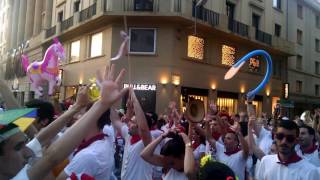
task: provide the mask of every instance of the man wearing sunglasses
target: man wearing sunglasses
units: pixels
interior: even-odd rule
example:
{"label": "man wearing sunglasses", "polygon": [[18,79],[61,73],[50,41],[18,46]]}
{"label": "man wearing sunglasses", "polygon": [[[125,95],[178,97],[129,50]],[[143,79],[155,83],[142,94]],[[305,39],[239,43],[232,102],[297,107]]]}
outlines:
{"label": "man wearing sunglasses", "polygon": [[306,160],[298,156],[295,150],[295,147],[298,142],[299,129],[295,122],[288,120],[282,120],[276,129],[275,138],[278,154],[274,155],[268,155],[263,157],[262,159],[256,175],[256,179],[263,180],[282,180],[286,179],[295,180],[315,180],[319,178],[319,175],[315,166],[310,163]]}

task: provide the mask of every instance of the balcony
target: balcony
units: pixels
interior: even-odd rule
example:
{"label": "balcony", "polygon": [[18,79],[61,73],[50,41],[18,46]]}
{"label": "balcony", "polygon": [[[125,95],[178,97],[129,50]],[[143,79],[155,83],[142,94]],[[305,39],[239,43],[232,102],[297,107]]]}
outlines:
{"label": "balcony", "polygon": [[134,11],[153,11],[153,8],[154,4],[153,0],[134,0]]}
{"label": "balcony", "polygon": [[212,26],[216,26],[219,25],[219,14],[211,10],[201,7],[196,7],[196,10],[195,7],[195,3],[193,3],[192,16],[205,22],[206,22]]}
{"label": "balcony", "polygon": [[72,26],[73,26],[73,16],[61,22],[61,32],[66,30]]}
{"label": "balcony", "polygon": [[80,16],[79,21],[82,22],[89,19],[93,16],[96,15],[96,5],[97,5],[95,2],[94,4],[85,9],[81,11],[80,12]]}
{"label": "balcony", "polygon": [[255,40],[256,38],[256,40],[271,46],[272,44],[272,35],[269,34],[262,31],[258,29],[256,29]]}
{"label": "balcony", "polygon": [[238,34],[245,37],[249,37],[249,26],[243,23],[239,22],[235,20],[229,20],[228,25],[228,29],[234,33]]}
{"label": "balcony", "polygon": [[56,26],[54,26],[46,30],[46,35],[45,33],[46,38],[48,38],[54,35],[55,35],[56,31]]}

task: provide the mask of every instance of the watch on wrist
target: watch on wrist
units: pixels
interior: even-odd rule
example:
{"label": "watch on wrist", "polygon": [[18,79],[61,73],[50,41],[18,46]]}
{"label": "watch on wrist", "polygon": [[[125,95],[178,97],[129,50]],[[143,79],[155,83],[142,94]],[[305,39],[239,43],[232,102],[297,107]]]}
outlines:
{"label": "watch on wrist", "polygon": [[190,142],[189,142],[184,145],[187,147],[192,147],[192,143]]}

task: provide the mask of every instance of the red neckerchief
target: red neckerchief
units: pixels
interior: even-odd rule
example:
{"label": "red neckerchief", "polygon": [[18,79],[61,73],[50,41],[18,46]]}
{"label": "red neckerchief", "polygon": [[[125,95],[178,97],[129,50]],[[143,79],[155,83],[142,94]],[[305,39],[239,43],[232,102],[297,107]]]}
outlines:
{"label": "red neckerchief", "polygon": [[[86,174],[82,174],[80,177],[80,180],[95,180],[95,178]],[[70,177],[68,177],[72,180],[79,180],[75,173],[72,173]]]}
{"label": "red neckerchief", "polygon": [[220,133],[214,132],[213,131],[212,135],[215,140],[218,141],[221,135]]}
{"label": "red neckerchief", "polygon": [[295,163],[303,159],[297,155],[295,151],[293,154],[293,155],[290,156],[288,160],[289,161],[282,161],[280,158],[279,153],[278,156],[279,162],[277,162],[277,163],[287,166],[292,163]]}
{"label": "red neckerchief", "polygon": [[136,143],[141,140],[141,137],[138,135],[132,135],[130,141],[131,145],[132,145]]}
{"label": "red neckerchief", "polygon": [[83,140],[83,142],[79,145],[77,149],[73,154],[74,157],[78,152],[79,152],[93,143],[93,142],[104,139],[105,136],[107,136],[106,134],[100,133],[96,135],[87,140]]}
{"label": "red neckerchief", "polygon": [[226,152],[228,151],[223,152],[228,156],[230,156],[242,150],[238,147],[234,150]]}
{"label": "red neckerchief", "polygon": [[300,147],[302,154],[310,154],[314,152],[314,151],[318,149],[318,148],[317,144],[316,146],[314,142],[313,145],[310,147],[309,147],[306,149],[305,150],[301,149],[301,145]]}

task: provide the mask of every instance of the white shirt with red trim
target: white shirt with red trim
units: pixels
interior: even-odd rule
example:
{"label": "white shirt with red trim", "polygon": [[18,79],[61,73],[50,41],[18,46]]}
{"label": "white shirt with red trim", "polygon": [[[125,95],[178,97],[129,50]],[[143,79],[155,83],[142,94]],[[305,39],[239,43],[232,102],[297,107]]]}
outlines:
{"label": "white shirt with red trim", "polygon": [[[152,180],[153,169],[153,165],[143,160],[140,154],[144,148],[144,144],[143,144],[142,140],[140,140],[132,145],[130,141],[131,137],[128,132],[128,128],[125,124],[121,129],[121,133],[122,137],[124,137],[125,141],[125,145],[123,158],[121,174],[121,179],[124,180],[130,180],[134,179],[145,180]],[[158,132],[154,132],[154,134],[151,130],[151,137],[155,137],[160,134]],[[156,148],[155,153],[158,151]]]}
{"label": "white shirt with red trim", "polygon": [[288,166],[278,163],[280,161],[277,154],[273,155],[268,155],[263,157],[260,164],[256,175],[256,179],[261,180],[317,180],[319,179],[319,175],[315,166],[310,163],[306,160],[302,159],[300,161],[293,163],[288,164]]}
{"label": "white shirt with red trim", "polygon": [[226,150],[224,146],[218,142],[216,142],[216,157],[218,161],[225,164],[231,168],[239,179],[240,180],[244,180],[245,176],[245,169],[247,160],[243,155],[243,151],[241,150],[233,154],[229,155],[225,154]]}
{"label": "white shirt with red trim", "polygon": [[320,154],[318,148],[316,149],[311,153],[303,153],[302,150],[301,150],[299,145],[298,144],[295,148],[296,151],[299,156],[305,159],[311,163],[312,164],[318,167],[320,167],[320,156],[319,158]]}
{"label": "white shirt with red trim", "polygon": [[110,126],[106,127],[106,125],[103,130],[103,134],[109,135],[104,137],[104,139],[95,141],[87,147],[83,149],[75,155],[69,164],[65,167],[64,171],[69,177],[73,173],[77,175],[80,174],[85,174],[95,178],[97,180],[103,180],[108,179],[111,177],[114,165],[114,155],[115,151],[113,141],[114,143],[114,134],[113,130]]}

